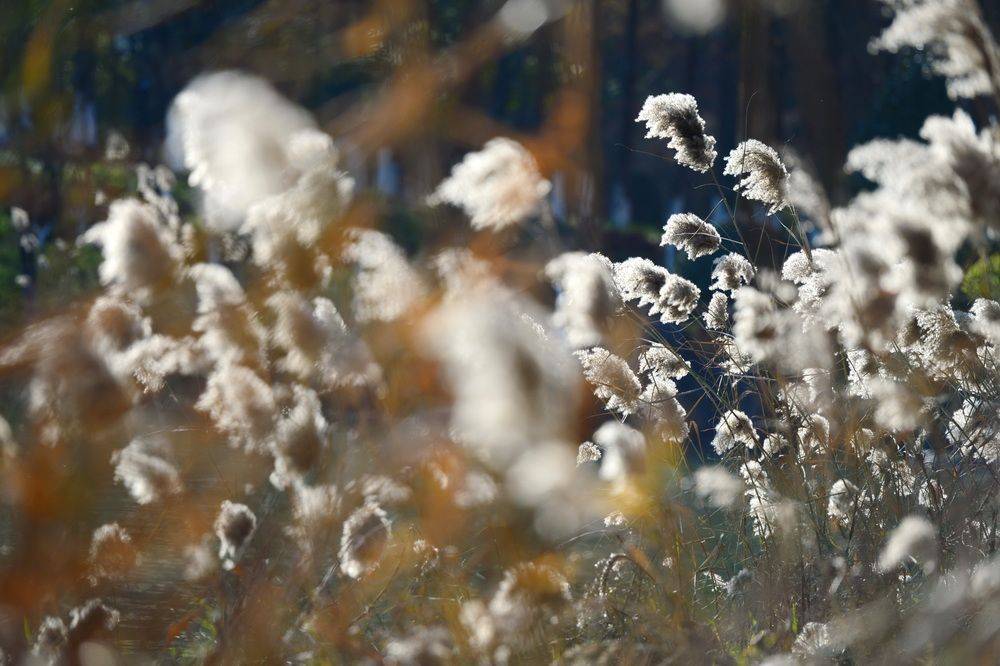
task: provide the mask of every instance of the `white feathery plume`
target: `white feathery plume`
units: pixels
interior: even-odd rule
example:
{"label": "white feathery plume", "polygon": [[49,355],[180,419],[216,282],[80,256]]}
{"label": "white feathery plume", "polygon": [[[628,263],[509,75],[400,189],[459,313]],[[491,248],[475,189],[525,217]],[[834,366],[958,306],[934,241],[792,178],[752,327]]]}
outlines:
{"label": "white feathery plume", "polygon": [[952,99],[971,98],[986,94],[995,94],[1000,87],[1000,52],[981,14],[977,3],[971,0],[880,0],[896,14],[892,22],[877,39],[872,40],[868,48],[873,52],[884,51],[895,53],[906,47],[929,52],[935,72],[946,78],[948,94]]}
{"label": "white feathery plume", "polygon": [[175,465],[169,460],[169,446],[164,442],[155,438],[136,438],[130,442],[128,446],[112,454],[111,462],[114,467],[114,479],[125,486],[136,502],[142,505],[149,504],[181,491],[182,487],[180,475]]}
{"label": "white feathery plume", "polygon": [[545,316],[532,304],[503,289],[482,285],[443,302],[427,317],[421,331],[421,341],[428,352],[442,363],[445,379],[455,398],[452,414],[453,435],[494,468],[505,469],[528,447],[543,441],[565,440],[576,401],[576,392],[582,380],[579,369],[568,349],[547,334],[538,324]]}
{"label": "white feathery plume", "polygon": [[223,567],[228,570],[234,568],[236,563],[241,557],[247,545],[257,530],[257,519],[254,513],[244,504],[224,500],[221,505],[219,513],[214,524],[214,530],[220,542],[219,557],[223,562]]}
{"label": "white feathery plume", "polygon": [[751,282],[755,274],[755,270],[751,263],[744,257],[735,253],[730,253],[714,260],[713,265],[711,289],[733,292],[741,286]]}
{"label": "white feathery plume", "polygon": [[721,244],[721,237],[718,231],[710,224],[694,214],[688,213],[672,214],[665,226],[660,245],[673,245],[683,250],[691,260],[712,254],[718,250]]}
{"label": "white feathery plume", "polygon": [[91,227],[80,238],[81,242],[101,245],[103,260],[99,268],[99,276],[104,285],[115,288],[137,300],[144,301],[155,293],[174,285],[183,255],[183,251],[166,227],[161,224],[155,209],[134,199],[123,199],[111,203],[107,220]]}
{"label": "white feathery plume", "polygon": [[637,376],[624,359],[601,347],[595,347],[590,349],[577,351],[576,355],[583,368],[583,373],[589,383],[593,386],[596,397],[604,403],[608,410],[627,416],[638,409],[638,402],[643,388]]}
{"label": "white feathery plume", "polygon": [[697,102],[693,96],[680,93],[672,93],[647,97],[635,122],[646,122],[647,131],[646,138],[656,138],[669,139],[668,146],[676,151],[676,159],[678,163],[699,172],[706,172],[712,168],[717,155],[715,148],[716,140],[705,132],[705,123],[699,114]]}
{"label": "white feathery plume", "polygon": [[716,433],[711,444],[718,455],[723,456],[741,444],[747,448],[755,448],[757,441],[757,436],[750,418],[742,411],[733,409],[725,412],[716,425]]}
{"label": "white feathery plume", "polygon": [[732,330],[736,346],[757,363],[772,363],[783,369],[796,373],[808,368],[827,368],[832,361],[827,337],[821,329],[808,324],[792,309],[779,307],[773,296],[752,287],[740,287],[734,294],[734,313]]}
{"label": "white feathery plume", "polygon": [[621,483],[631,474],[639,473],[644,469],[646,454],[646,441],[642,432],[616,421],[608,421],[601,425],[592,436],[593,443],[601,450],[599,475],[603,480]]}
{"label": "white feathery plume", "polygon": [[592,442],[588,441],[583,443],[578,447],[577,460],[577,466],[592,462],[599,462],[602,456],[602,452],[600,448]]}
{"label": "white feathery plume", "polygon": [[728,328],[729,322],[728,303],[728,299],[725,293],[720,291],[713,292],[709,303],[703,315],[705,326],[708,330],[724,331]]}
{"label": "white feathery plume", "polygon": [[243,288],[229,269],[219,264],[197,264],[187,269],[186,275],[193,282],[198,301],[197,308],[198,315],[191,327],[193,331],[200,334],[198,341],[199,348],[213,361],[258,366],[265,366],[265,359],[267,331],[258,320],[256,314],[247,301]]}
{"label": "white feathery plume", "polygon": [[559,291],[553,321],[554,326],[565,330],[570,347],[583,348],[600,344],[609,319],[621,309],[622,297],[614,278],[614,267],[611,261],[602,255],[570,252],[561,255],[550,261],[545,268],[546,277],[556,285]]}
{"label": "white feathery plume", "polygon": [[990,463],[1000,460],[1000,401],[968,397],[953,414],[946,432],[948,440],[953,444],[960,447],[965,455],[974,455]]}
{"label": "white feathery plume", "polygon": [[258,77],[238,71],[224,71],[198,76],[174,100],[168,113],[166,150],[172,167],[189,171],[188,183],[204,191],[205,220],[209,229],[220,232],[236,231],[252,206],[292,188],[303,174],[328,161],[332,146],[331,138],[319,130],[308,112],[288,101],[267,82]]}
{"label": "white feathery plume", "polygon": [[137,558],[135,547],[129,534],[118,522],[101,525],[94,531],[91,541],[89,556],[92,579],[95,582],[100,579],[118,580],[126,576],[135,565]]}
{"label": "white feathery plume", "polygon": [[391,536],[391,524],[386,513],[376,502],[366,501],[345,520],[338,554],[341,571],[350,578],[358,579],[376,568]]}
{"label": "white feathery plume", "polygon": [[638,413],[644,421],[651,425],[655,435],[667,442],[681,443],[688,437],[690,428],[687,421],[687,413],[677,398],[677,388],[673,381],[659,373],[650,374],[649,383],[644,387],[639,399],[639,408]]}
{"label": "white feathery plume", "polygon": [[392,321],[406,313],[414,304],[425,296],[427,291],[422,279],[408,261],[403,251],[386,234],[368,229],[351,229],[348,233],[349,242],[343,249],[342,256],[345,261],[355,264],[357,272],[353,282],[355,315],[359,321]]}
{"label": "white feathery plume", "polygon": [[653,342],[639,353],[639,373],[651,374],[677,381],[690,373],[691,365],[674,350],[662,344]]}
{"label": "white feathery plume", "polygon": [[487,142],[481,151],[467,154],[463,160],[453,168],[449,177],[442,182],[428,200],[430,204],[448,203],[464,209],[474,229],[488,229],[496,231],[515,225],[540,212],[544,200],[551,188],[551,184],[541,176],[533,156],[520,144],[508,138],[494,138]]}
{"label": "white feathery plume", "polygon": [[1000,348],[1000,303],[991,299],[979,298],[974,302],[970,312],[973,316],[972,329],[977,333],[987,339],[995,347]]}
{"label": "white feathery plume", "polygon": [[194,407],[200,411],[207,412],[217,428],[227,436],[230,444],[235,447],[242,447],[249,451],[267,452],[272,441],[278,410],[272,387],[252,370],[244,366],[221,362],[210,374],[205,388]]}
{"label": "white feathery plume", "polygon": [[422,664],[447,663],[452,659],[454,652],[454,645],[448,629],[442,626],[434,627],[417,626],[409,629],[405,636],[395,637],[388,641],[384,651],[387,666],[404,666]]}
{"label": "white feathery plume", "polygon": [[922,420],[925,407],[920,395],[907,385],[888,379],[874,378],[867,382],[872,397],[876,403],[874,415],[875,421],[884,428],[892,432],[904,432],[915,428]]}
{"label": "white feathery plume", "polygon": [[247,212],[245,221],[239,230],[250,236],[254,263],[283,271],[296,270],[296,262],[301,262],[305,251],[317,245],[325,228],[340,217],[350,203],[354,193],[354,180],[336,168],[337,155],[330,142],[323,164],[306,172],[288,190],[271,196],[253,205]]}
{"label": "white feathery plume", "polygon": [[700,296],[700,290],[691,282],[674,274],[644,258],[633,257],[615,264],[615,280],[625,300],[637,300],[640,307],[649,306],[650,316],[658,315],[661,323],[683,323],[696,307]]}
{"label": "white feathery plume", "polygon": [[857,486],[847,479],[838,479],[830,487],[827,509],[828,516],[842,527],[849,527],[858,509],[859,490]]}
{"label": "white feathery plume", "polygon": [[883,572],[890,572],[911,559],[920,563],[928,574],[936,567],[937,549],[937,528],[923,516],[912,515],[904,518],[893,531],[879,554],[878,567]]}
{"label": "white feathery plume", "polygon": [[327,421],[323,415],[319,398],[315,392],[300,385],[294,385],[293,390],[293,407],[278,420],[272,445],[272,452],[274,456],[274,469],[270,476],[270,481],[276,488],[284,489],[296,482],[300,482],[317,464],[326,444],[328,427]]}
{"label": "white feathery plume", "polygon": [[772,214],[787,206],[786,192],[788,173],[778,154],[774,149],[755,139],[750,139],[741,143],[725,158],[726,164],[724,174],[741,178],[734,189],[741,190],[746,198],[764,203]]}
{"label": "white feathery plume", "polygon": [[711,505],[721,508],[731,508],[742,495],[745,487],[743,482],[721,466],[707,466],[698,469],[694,475],[694,489],[697,494],[708,501]]}
{"label": "white feathery plume", "polygon": [[275,314],[275,321],[271,329],[272,338],[276,347],[284,352],[284,356],[277,361],[278,367],[303,381],[326,387],[378,385],[381,379],[381,372],[365,342],[350,332],[334,304],[326,298],[318,297],[309,302],[295,291],[280,291],[268,298],[267,305]]}

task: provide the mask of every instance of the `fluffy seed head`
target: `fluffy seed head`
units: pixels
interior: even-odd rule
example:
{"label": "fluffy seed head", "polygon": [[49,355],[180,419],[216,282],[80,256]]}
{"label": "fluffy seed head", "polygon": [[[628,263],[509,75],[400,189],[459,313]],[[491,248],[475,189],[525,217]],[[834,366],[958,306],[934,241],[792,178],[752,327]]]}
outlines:
{"label": "fluffy seed head", "polygon": [[339,554],[340,569],[346,576],[357,579],[374,569],[380,560],[385,547],[391,536],[391,525],[385,512],[376,502],[368,501],[352,513],[344,523]]}
{"label": "fluffy seed head", "polygon": [[696,215],[690,213],[672,214],[665,226],[660,246],[673,245],[683,250],[691,260],[704,256],[712,254],[719,249],[721,242],[721,236],[713,226]]}
{"label": "fluffy seed head", "polygon": [[724,174],[741,178],[735,188],[742,191],[748,199],[759,201],[768,206],[769,213],[774,213],[786,206],[786,185],[788,173],[778,154],[774,149],[755,139],[750,139],[740,144],[725,158],[726,164]]}
{"label": "fluffy seed head", "polygon": [[903,519],[898,526],[894,529],[879,555],[878,566],[884,572],[890,572],[911,558],[922,564],[926,571],[933,571],[937,553],[937,529],[932,523],[922,516],[912,515]]}
{"label": "fluffy seed head", "polygon": [[647,98],[635,122],[645,122],[647,129],[646,138],[656,138],[669,139],[669,147],[675,150],[678,163],[699,172],[705,172],[712,168],[717,155],[715,148],[715,138],[705,133],[705,122],[699,114],[697,102],[693,96],[679,93],[670,93]]}
{"label": "fluffy seed head", "polygon": [[506,138],[494,138],[487,142],[481,151],[468,154],[452,171],[450,176],[441,183],[429,200],[430,204],[448,203],[464,209],[474,228],[497,231],[522,222],[529,217],[538,213],[544,200],[551,188],[551,184],[541,176],[533,156],[518,142]]}
{"label": "fluffy seed head", "polygon": [[240,558],[245,548],[257,529],[257,518],[247,505],[226,500],[221,503],[221,508],[214,525],[215,532],[220,541],[219,557],[223,560],[223,566],[227,569],[232,569]]}

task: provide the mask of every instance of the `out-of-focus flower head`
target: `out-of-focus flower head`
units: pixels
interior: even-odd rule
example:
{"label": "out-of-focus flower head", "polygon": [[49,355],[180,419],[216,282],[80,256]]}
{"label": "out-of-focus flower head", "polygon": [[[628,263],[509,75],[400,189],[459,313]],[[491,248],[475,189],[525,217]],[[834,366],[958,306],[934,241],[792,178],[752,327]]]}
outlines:
{"label": "out-of-focus flower head", "polygon": [[224,71],[203,75],[195,79],[175,98],[168,115],[167,157],[174,169],[190,171],[189,182],[204,191],[206,224],[218,231],[237,230],[251,206],[293,187],[300,176],[324,162],[329,163],[333,151],[331,139],[319,130],[308,112],[288,101],[268,83],[259,77],[239,71]]}
{"label": "out-of-focus flower head", "polygon": [[497,231],[522,222],[539,212],[543,201],[551,189],[551,184],[541,176],[534,158],[522,145],[513,140],[501,137],[489,140],[481,151],[467,154],[463,160],[452,169],[451,175],[440,184],[429,199],[430,204],[446,203],[462,208],[469,217],[473,228]]}

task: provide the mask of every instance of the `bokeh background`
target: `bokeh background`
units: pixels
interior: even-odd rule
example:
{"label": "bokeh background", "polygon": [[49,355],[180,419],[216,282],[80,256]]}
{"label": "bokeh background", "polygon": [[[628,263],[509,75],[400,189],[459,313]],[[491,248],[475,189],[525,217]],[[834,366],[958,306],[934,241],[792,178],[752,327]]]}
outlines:
{"label": "bokeh background", "polygon": [[[99,250],[73,246],[78,235],[105,216],[107,201],[135,190],[135,163],[161,164],[167,109],[189,80],[209,70],[241,69],[264,77],[290,99],[310,110],[336,141],[346,170],[357,180],[361,209],[412,254],[439,228],[423,201],[462,156],[496,136],[513,136],[530,150],[553,187],[550,206],[561,231],[580,248],[600,250],[614,260],[644,255],[705,287],[711,264],[693,265],[658,241],[669,214],[690,210],[707,217],[719,209],[718,191],[703,176],[674,166],[664,141],[646,140],[635,118],[646,96],[675,91],[694,95],[722,156],[747,136],[799,154],[836,205],[865,185],[841,168],[849,148],[877,137],[915,136],[928,114],[952,114],[943,79],[929,75],[924,53],[870,54],[866,44],[889,23],[881,3],[865,0],[0,0],[0,341],[4,346],[28,325],[97,295]],[[33,627],[44,613],[56,613],[58,591],[79,582],[92,528],[132,506],[123,490],[106,497],[93,489],[111,485],[110,438],[66,461],[40,447],[33,453],[23,487],[2,491],[20,502],[0,502],[1,603],[29,609]],[[178,436],[204,474],[193,478],[187,505],[168,506],[129,525],[160,571],[147,572],[150,584],[114,601],[125,617],[120,644],[156,651],[186,631],[216,642],[215,627],[197,625],[205,594],[169,589],[180,568],[177,544],[208,532],[221,498],[237,495],[253,472],[233,466],[220,473],[210,453],[211,435],[192,431]],[[778,265],[787,252],[787,234],[746,206],[736,221],[761,266]],[[274,606],[287,590],[256,568],[247,575],[257,594],[245,634],[269,642]],[[346,620],[378,600],[380,579],[355,597],[340,597]],[[966,295],[1000,297],[1000,270],[993,270]],[[6,416],[17,430],[18,383],[0,386]],[[961,103],[981,127],[995,110],[981,98]],[[993,34],[1000,34],[1000,1],[981,1]],[[186,213],[195,210],[194,193],[180,181],[174,193]],[[25,614],[4,614],[0,632],[23,632]],[[707,428],[711,405],[692,404],[690,417]],[[13,206],[28,212],[31,235],[15,227]],[[489,553],[473,552],[484,568],[501,569]],[[496,560],[517,559],[513,549]]]}

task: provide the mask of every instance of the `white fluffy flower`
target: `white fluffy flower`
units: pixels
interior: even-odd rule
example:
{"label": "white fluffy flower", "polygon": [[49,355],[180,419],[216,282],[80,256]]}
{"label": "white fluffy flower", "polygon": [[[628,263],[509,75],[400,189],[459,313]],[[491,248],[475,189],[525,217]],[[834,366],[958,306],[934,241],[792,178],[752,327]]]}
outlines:
{"label": "white fluffy flower", "polygon": [[647,129],[646,138],[656,138],[669,139],[669,147],[675,150],[678,163],[699,172],[705,172],[711,169],[717,156],[714,137],[706,134],[704,121],[699,114],[697,102],[693,96],[680,93],[672,93],[647,97],[636,122],[645,122]]}
{"label": "white fluffy flower", "polygon": [[907,431],[916,427],[920,422],[923,416],[924,406],[921,398],[910,386],[891,380],[878,378],[874,378],[867,383],[872,397],[876,403],[874,416],[877,423],[888,430],[894,432]]}
{"label": "white fluffy flower", "polygon": [[[455,298],[459,297],[468,290],[496,283],[492,271],[490,262],[476,255],[472,252],[464,248],[448,248],[436,254],[431,262],[442,283],[445,298]],[[549,279],[557,279],[550,275]],[[548,276],[548,266],[545,272]]]}
{"label": "white fluffy flower", "polygon": [[560,607],[572,601],[571,589],[565,577],[549,564],[522,563],[506,571],[494,595],[487,605],[477,599],[463,603],[459,617],[470,638],[470,644],[475,650],[486,651],[498,645],[497,653],[504,656],[507,646],[520,650],[532,644],[532,628],[553,618]]}
{"label": "white fluffy flower", "polygon": [[730,508],[740,498],[744,490],[744,483],[723,467],[719,466],[706,466],[698,469],[694,475],[694,484],[695,492],[714,506],[721,508]]}
{"label": "white fluffy flower", "polygon": [[400,317],[418,301],[426,295],[426,287],[418,273],[411,266],[402,250],[386,234],[368,229],[352,229],[349,233],[349,241],[342,251],[343,259],[356,265],[357,273],[353,282],[355,316],[361,321],[391,321]]}
{"label": "white fluffy flower", "polygon": [[136,551],[129,533],[116,522],[103,525],[94,531],[91,542],[89,555],[91,570],[94,579],[120,579],[127,575],[136,562]]}
{"label": "white fluffy flower", "polygon": [[[563,442],[541,442],[525,450],[514,464],[509,467],[504,478],[504,484],[507,494],[514,503],[532,509],[535,514],[534,527],[542,536],[559,538],[572,531],[582,523],[576,513],[581,507],[574,504],[589,499],[580,484],[584,477],[578,473],[576,462],[572,447]],[[574,506],[566,506],[571,501]]]}
{"label": "white fluffy flower", "polygon": [[13,206],[10,209],[10,217],[11,223],[15,231],[20,232],[25,232],[31,225],[30,215],[22,208]]}
{"label": "white fluffy flower", "polygon": [[680,443],[689,436],[689,426],[687,420],[687,413],[677,398],[677,390],[674,382],[661,374],[655,372],[650,375],[648,384],[644,387],[639,399],[639,409],[638,413],[645,421],[651,425],[656,436],[667,442]]}
{"label": "white fluffy flower", "polygon": [[974,318],[972,325],[973,330],[987,339],[995,346],[1000,348],[1000,302],[988,299],[980,298],[975,301],[970,311]]}
{"label": "white fluffy flower", "polygon": [[650,315],[659,315],[661,323],[680,323],[686,320],[697,306],[701,291],[691,282],[674,274],[644,258],[633,257],[615,265],[615,279],[625,300],[637,300],[640,306],[649,306]]}
{"label": "white fluffy flower", "polygon": [[240,306],[246,302],[246,295],[238,280],[229,268],[220,264],[199,263],[187,268],[186,274],[194,284],[198,301],[197,310],[200,315],[218,311],[222,308]]}
{"label": "white fluffy flower", "polygon": [[711,444],[718,455],[723,456],[740,444],[752,449],[757,444],[757,436],[750,418],[743,412],[735,409],[726,411],[716,425],[716,433]]}
{"label": "white fluffy flower", "polygon": [[741,255],[733,253],[717,258],[713,263],[712,280],[711,289],[733,292],[741,286],[749,284],[755,275],[755,271],[751,263]]}
{"label": "white fluffy flower", "polygon": [[126,352],[126,364],[132,374],[147,392],[158,392],[164,387],[167,377],[171,375],[180,375],[193,376],[207,371],[208,361],[193,337],[177,339],[162,335],[153,335],[131,345]]}
{"label": "white fluffy flower", "polygon": [[319,130],[310,114],[281,96],[269,83],[255,76],[236,71],[224,71],[201,76],[193,80],[174,100],[168,115],[167,154],[174,168],[189,170],[189,183],[205,192],[205,219],[209,228],[219,231],[232,231],[239,227],[251,206],[293,187],[301,175],[329,158],[333,148],[331,138]]}
{"label": "white fluffy flower", "polygon": [[965,454],[973,454],[989,462],[1000,461],[1000,402],[968,397],[953,414],[946,433],[949,441],[960,447]]}
{"label": "white fluffy flower", "polygon": [[65,623],[60,617],[48,616],[43,619],[36,632],[35,641],[32,647],[32,654],[38,657],[46,659],[46,663],[59,663],[68,639],[68,629]]}
{"label": "white fluffy flower", "polygon": [[410,629],[405,637],[397,637],[387,642],[385,650],[385,658],[387,666],[413,666],[424,664],[446,663],[452,658],[454,650],[451,634],[446,627],[416,627]]}
{"label": "white fluffy flower", "polygon": [[740,144],[725,158],[726,164],[724,174],[742,178],[734,188],[742,191],[748,199],[759,201],[767,205],[770,213],[774,213],[787,205],[786,196],[786,188],[788,173],[777,152],[772,148],[755,139],[750,139]]}
{"label": "white fluffy flower", "polygon": [[642,432],[616,421],[607,421],[595,431],[592,438],[594,443],[601,450],[599,475],[603,480],[621,482],[628,476],[642,471],[645,465],[646,451],[646,441]]}
{"label": "white fluffy flower", "polygon": [[246,546],[257,530],[257,519],[255,515],[246,505],[226,500],[221,503],[220,511],[214,524],[214,530],[220,541],[219,557],[223,562],[224,569],[232,569],[240,558]]}
{"label": "white fluffy flower", "polygon": [[839,479],[830,486],[827,510],[828,516],[842,527],[849,527],[856,511],[859,491],[857,486],[847,479]]}
{"label": "white fluffy flower", "polygon": [[710,302],[703,315],[705,327],[710,330],[723,331],[727,329],[729,323],[728,304],[728,298],[724,292],[718,291],[713,293]]}
{"label": "white fluffy flower", "polygon": [[609,411],[616,412],[626,416],[638,410],[638,401],[643,388],[640,381],[624,359],[601,347],[595,347],[591,349],[575,352],[583,368],[584,376],[593,387],[596,397],[604,403]]}
{"label": "white fluffy flower", "polygon": [[168,229],[161,224],[155,209],[134,199],[124,199],[113,202],[108,213],[108,219],[91,227],[81,237],[81,241],[101,245],[103,257],[99,270],[100,279],[103,284],[116,288],[136,299],[146,299],[153,293],[173,286],[183,253]]}
{"label": "white fluffy flower", "polygon": [[341,570],[346,576],[357,579],[373,570],[378,564],[391,535],[391,524],[384,510],[376,502],[366,501],[363,505],[354,511],[344,523],[338,556]]}
{"label": "white fluffy flower", "polygon": [[747,501],[748,514],[752,520],[755,533],[762,538],[771,537],[783,522],[785,502],[782,497],[773,489],[766,473],[757,461],[749,460],[740,467],[740,473],[747,487],[745,494]]}
{"label": "white fluffy flower", "polygon": [[879,555],[878,568],[884,572],[889,572],[912,558],[922,565],[927,572],[933,571],[936,565],[937,549],[937,529],[932,523],[922,516],[912,515],[903,519],[898,526],[894,529]]}
{"label": "white fluffy flower", "polygon": [[577,459],[577,466],[590,462],[597,462],[601,460],[602,454],[601,449],[592,442],[583,442],[578,448]]}
{"label": "white fluffy flower", "polygon": [[299,380],[326,387],[377,385],[381,378],[381,371],[364,342],[350,332],[333,302],[320,296],[309,302],[293,290],[274,293],[266,303],[276,315],[272,333],[274,343],[285,354],[278,362],[278,367],[296,376]]}
{"label": "white fluffy flower", "polygon": [[354,192],[354,180],[336,169],[336,157],[331,145],[327,163],[306,172],[286,191],[271,196],[251,206],[240,230],[250,236],[254,263],[286,273],[302,271],[304,258],[309,256],[308,251],[321,241],[324,230],[334,221],[338,220],[350,202]]}
{"label": "white fluffy flower", "polygon": [[750,287],[742,287],[734,293],[734,321],[732,329],[736,346],[756,362],[773,364],[788,371],[797,373],[806,369],[826,367],[831,361],[827,337],[822,330],[814,326],[808,326],[794,310],[780,307],[772,295]]}
{"label": "white fluffy flower", "polygon": [[602,255],[570,252],[561,255],[550,261],[545,268],[546,275],[559,289],[553,321],[556,326],[565,330],[570,346],[580,348],[600,344],[609,318],[621,308],[621,295],[614,279],[614,268],[612,262]]}
{"label": "white fluffy flower", "polygon": [[671,348],[659,343],[653,343],[639,353],[639,373],[647,373],[674,380],[680,379],[689,374],[691,368],[690,364]]}
{"label": "white fluffy flower", "polygon": [[179,472],[168,458],[169,452],[166,444],[158,439],[137,438],[124,448],[112,454],[111,461],[114,466],[114,476],[116,481],[124,484],[138,504],[148,504],[180,491],[182,487]]}
{"label": "white fluffy flower", "polygon": [[85,326],[91,345],[97,353],[105,359],[111,369],[121,374],[132,374],[128,351],[137,344],[149,337],[151,333],[151,322],[134,303],[112,296],[100,296],[95,300],[88,313]]}
{"label": "white fluffy flower", "polygon": [[467,154],[461,163],[454,167],[449,177],[440,184],[428,201],[432,204],[444,202],[462,208],[469,217],[473,228],[499,230],[522,222],[527,218],[538,213],[545,197],[551,188],[551,184],[541,176],[534,158],[525,148],[515,141],[505,138],[494,138],[487,142],[481,151]]}
{"label": "white fluffy flower", "polygon": [[683,250],[691,260],[714,253],[719,249],[721,242],[721,236],[713,226],[696,215],[690,213],[672,214],[665,226],[660,245],[673,245]]}
{"label": "white fluffy flower", "polygon": [[421,331],[421,340],[427,350],[443,364],[445,379],[455,397],[452,418],[453,435],[495,468],[506,468],[527,447],[542,441],[565,440],[576,401],[576,392],[581,380],[579,369],[569,351],[536,324],[545,316],[530,303],[500,289],[483,286],[444,302],[426,319]]}
{"label": "white fluffy flower", "polygon": [[796,637],[792,647],[792,654],[799,659],[795,663],[823,663],[834,661],[842,651],[829,627],[826,623],[810,622],[804,625]]}
{"label": "white fluffy flower", "polygon": [[278,420],[272,447],[272,452],[275,458],[274,470],[270,476],[270,481],[275,487],[282,489],[302,479],[317,464],[326,442],[328,425],[322,413],[319,398],[315,392],[297,384],[293,389],[294,406]]}
{"label": "white fluffy flower", "polygon": [[198,410],[208,413],[219,430],[227,435],[231,445],[244,447],[248,450],[266,451],[272,441],[278,411],[272,388],[252,370],[242,366],[224,363],[216,367],[209,377],[205,389],[195,405]]}
{"label": "white fluffy flower", "polygon": [[974,97],[995,92],[1000,84],[1000,53],[975,1],[967,0],[881,0],[895,12],[893,22],[878,38],[872,41],[869,48],[873,51],[884,50],[895,53],[906,46],[931,54],[934,71],[946,78],[949,96],[953,99]]}

